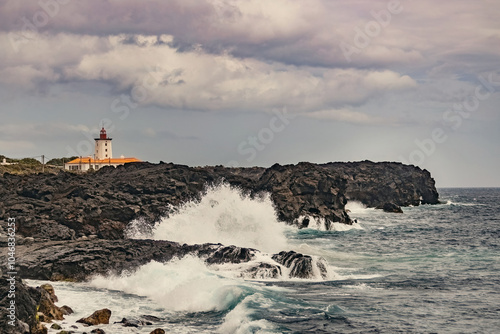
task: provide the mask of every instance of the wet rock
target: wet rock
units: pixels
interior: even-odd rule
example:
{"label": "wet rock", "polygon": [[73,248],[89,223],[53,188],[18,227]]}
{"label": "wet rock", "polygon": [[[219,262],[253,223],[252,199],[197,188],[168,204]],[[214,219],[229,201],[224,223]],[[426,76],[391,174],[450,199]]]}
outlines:
{"label": "wet rock", "polygon": [[58,299],[56,295],[55,294],[53,286],[49,284],[44,284],[40,286],[40,288],[48,292],[50,298],[53,303],[58,302]]}
{"label": "wet rock", "polygon": [[74,313],[73,309],[70,307],[66,305],[63,305],[60,309],[64,316],[65,315],[69,315]]}
{"label": "wet rock", "polygon": [[287,252],[283,251],[278,254],[273,255],[273,259],[277,262],[281,264],[290,269],[290,277],[303,278],[309,278],[313,277],[312,260],[311,256],[301,254],[293,251]]}
{"label": "wet rock", "polygon": [[52,324],[50,328],[52,329],[59,330],[63,328],[59,325],[59,324],[53,323],[55,324]]}
{"label": "wet rock", "polygon": [[384,212],[395,213],[403,213],[403,211],[400,206],[397,205],[393,203],[386,203],[381,206],[379,206],[375,207],[378,209],[382,209]]}
{"label": "wet rock", "polygon": [[40,312],[36,312],[36,319],[41,322],[50,322],[50,320],[46,317],[44,313]]}
{"label": "wet rock", "polygon": [[133,319],[121,318],[123,319],[119,322],[115,322],[115,324],[118,323],[122,324],[122,326],[127,327],[136,327],[136,328],[147,325],[152,325],[152,322],[147,321],[138,319]]}
{"label": "wet rock", "polygon": [[247,270],[247,274],[243,276],[248,277],[254,279],[276,279],[280,277],[281,277],[282,273],[280,266],[267,263],[261,263]]}
{"label": "wet rock", "polygon": [[165,331],[163,329],[159,328],[156,329],[149,333],[152,334],[165,334]]}
{"label": "wet rock", "polygon": [[43,314],[43,320],[39,320],[45,322],[50,322],[53,320],[62,320],[64,319],[62,310],[54,304],[53,298],[57,299],[54,293],[53,287],[49,283],[37,288],[40,292],[41,296],[38,307],[38,311]]}
{"label": "wet rock", "polygon": [[[0,333],[11,334],[25,333],[29,331],[32,333],[47,333],[47,328],[38,321],[36,315],[41,295],[40,289],[31,288],[22,282],[19,277],[13,279],[4,272],[0,277]],[[8,297],[15,285],[15,307],[11,307],[12,298]]]}
{"label": "wet rock", "polygon": [[205,261],[210,264],[219,263],[236,263],[247,262],[251,260],[254,256],[254,251],[248,248],[244,248],[232,246],[222,247],[210,255]]}
{"label": "wet rock", "polygon": [[30,333],[33,334],[47,334],[48,332],[48,330],[46,326],[40,323],[37,323],[32,329],[31,327]]}
{"label": "wet rock", "polygon": [[314,261],[312,257],[308,255],[304,255],[293,251],[283,251],[278,254],[272,255],[272,259],[290,269],[290,278],[315,278],[315,271],[317,270],[321,276],[326,279],[327,275],[326,261],[322,260]]}
{"label": "wet rock", "polygon": [[109,320],[111,315],[111,310],[107,309],[102,309],[96,311],[91,315],[88,317],[79,319],[75,322],[86,324],[88,325],[109,324]]}
{"label": "wet rock", "polygon": [[26,246],[18,246],[16,251],[19,255],[18,265],[25,278],[35,279],[54,280],[82,281],[96,274],[121,274],[124,270],[131,271],[151,261],[166,262],[174,258],[181,258],[189,254],[203,258],[209,263],[237,263],[246,262],[253,258],[255,250],[233,246],[223,246],[219,244],[185,245],[167,241],[126,239],[122,240],[106,240],[99,239],[95,240],[53,241]]}
{"label": "wet rock", "polygon": [[20,270],[25,278],[49,280],[58,280],[81,281],[86,279],[93,274],[120,273],[124,270],[134,269],[153,260],[161,262],[165,262],[176,256],[182,256],[189,251],[176,243],[165,241],[141,240],[98,240],[53,241],[42,243],[36,243],[30,246],[17,246]]}
{"label": "wet rock", "polygon": [[156,322],[161,321],[161,319],[155,316],[149,315],[143,315],[140,317],[144,320],[151,322]]}
{"label": "wet rock", "polygon": [[92,334],[105,334],[105,331],[101,329],[95,329],[90,332]]}

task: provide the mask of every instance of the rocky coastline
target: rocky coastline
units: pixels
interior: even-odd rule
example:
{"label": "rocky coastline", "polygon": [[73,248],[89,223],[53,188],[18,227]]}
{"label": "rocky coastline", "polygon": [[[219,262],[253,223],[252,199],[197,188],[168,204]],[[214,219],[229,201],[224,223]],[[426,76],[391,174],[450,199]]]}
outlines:
{"label": "rocky coastline", "polygon": [[[32,307],[38,305],[44,293],[23,284],[19,279],[83,281],[97,274],[119,274],[125,270],[131,271],[151,261],[165,262],[189,255],[202,258],[207,264],[228,263],[253,263],[243,275],[253,278],[278,278],[285,270],[292,278],[310,278],[314,272],[326,277],[326,268],[322,262],[307,255],[285,250],[271,256],[275,264],[252,262],[259,250],[219,244],[183,245],[172,241],[127,239],[125,231],[130,222],[139,218],[151,226],[169,213],[169,209],[190,200],[199,199],[208,186],[225,182],[252,196],[268,193],[274,204],[279,220],[299,228],[307,227],[311,219],[322,221],[326,230],[334,223],[353,224],[345,207],[347,201],[355,201],[391,212],[401,212],[403,206],[439,203],[439,196],[430,173],[417,167],[388,162],[378,163],[364,162],[342,163],[281,165],[277,164],[269,168],[190,167],[168,163],[134,163],[116,167],[106,167],[96,172],[77,174],[66,172],[21,175],[3,174],[0,178],[0,220],[6,221],[10,218],[16,219],[16,269],[19,281],[17,291],[24,297],[23,306],[17,309],[16,317],[22,325],[15,329],[4,323],[0,323],[0,331],[7,333],[25,333],[27,326],[32,333],[43,333]],[[2,258],[6,259],[8,246],[5,223],[0,230],[0,247]],[[8,310],[1,304],[0,312],[7,314]],[[6,300],[6,291],[1,290],[2,301]],[[9,279],[3,275],[1,281]]]}
{"label": "rocky coastline", "polygon": [[11,175],[7,173],[0,177],[0,196],[3,205],[0,209],[0,219],[5,220],[9,217],[16,217],[19,235],[44,240],[69,240],[96,235],[103,239],[122,239],[127,223],[140,217],[152,225],[168,213],[168,208],[201,196],[206,187],[221,182],[226,182],[255,196],[268,191],[274,203],[280,220],[299,227],[307,225],[307,218],[321,218],[328,225],[333,222],[352,224],[351,220],[344,207],[348,200],[359,201],[370,207],[382,207],[387,203],[402,206],[439,203],[435,182],[428,171],[398,163],[383,163],[359,162],[355,163],[330,163],[321,165],[309,163],[282,166],[277,164],[269,168],[188,167],[183,165],[167,164],[135,163],[117,167],[107,167],[93,173],[77,174],[62,171],[56,174]]}

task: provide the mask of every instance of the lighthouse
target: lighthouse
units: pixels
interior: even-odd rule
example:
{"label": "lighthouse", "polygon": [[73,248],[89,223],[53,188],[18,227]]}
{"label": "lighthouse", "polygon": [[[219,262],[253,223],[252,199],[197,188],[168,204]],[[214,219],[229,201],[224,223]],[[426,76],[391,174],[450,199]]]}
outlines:
{"label": "lighthouse", "polygon": [[96,160],[103,160],[112,158],[112,139],[107,136],[106,130],[102,127],[99,138],[95,138],[95,153],[94,155]]}
{"label": "lighthouse", "polygon": [[140,162],[140,160],[134,157],[126,157],[122,156],[119,158],[112,158],[112,139],[107,136],[106,131],[103,126],[100,131],[99,138],[95,138],[95,147],[94,156],[82,157],[77,158],[65,164],[65,170],[84,172],[90,170],[98,170],[105,166],[111,166],[115,167],[127,163]]}

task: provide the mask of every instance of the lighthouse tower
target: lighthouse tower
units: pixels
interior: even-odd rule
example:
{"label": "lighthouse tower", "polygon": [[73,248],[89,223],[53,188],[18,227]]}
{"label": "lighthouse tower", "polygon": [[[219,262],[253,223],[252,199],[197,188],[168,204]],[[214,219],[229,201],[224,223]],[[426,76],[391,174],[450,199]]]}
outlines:
{"label": "lighthouse tower", "polygon": [[95,138],[95,160],[100,160],[111,159],[112,157],[112,138],[107,137],[106,130],[102,127],[99,138]]}

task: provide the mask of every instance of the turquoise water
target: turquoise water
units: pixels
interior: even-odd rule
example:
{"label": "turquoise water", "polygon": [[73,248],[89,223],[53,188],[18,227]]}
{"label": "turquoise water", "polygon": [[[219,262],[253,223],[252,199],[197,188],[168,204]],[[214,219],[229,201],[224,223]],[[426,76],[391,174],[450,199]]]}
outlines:
{"label": "turquoise water", "polygon": [[[499,333],[500,326],[500,189],[440,189],[441,200],[447,204],[406,208],[403,215],[388,214],[375,210],[361,210],[350,214],[359,219],[364,229],[342,232],[299,231],[290,237],[297,243],[303,242],[325,251],[325,257],[331,265],[340,267],[337,271],[345,276],[380,275],[369,279],[350,279],[296,287],[312,304],[332,303],[334,311],[328,314],[335,319],[329,330],[333,332],[354,333],[364,332],[465,333]],[[316,328],[306,329],[289,328],[291,332],[322,332],[318,323]]]}
{"label": "turquoise water", "polygon": [[[326,259],[331,276],[329,280],[251,280],[238,276],[239,270],[233,266],[207,267],[200,259],[188,258],[166,264],[151,263],[132,275],[116,278],[104,277],[85,284],[61,283],[54,284],[62,304],[71,305],[77,312],[66,324],[103,306],[113,310],[112,321],[119,321],[123,317],[136,318],[143,314],[158,316],[161,320],[153,325],[140,328],[124,328],[117,324],[103,326],[107,333],[148,333],[158,326],[175,333],[499,333],[500,324],[500,189],[440,189],[440,198],[445,204],[404,208],[404,214],[391,214],[350,204],[352,217],[359,220],[358,228],[342,231],[299,230],[288,228],[283,230],[289,248]],[[176,226],[181,226],[182,216],[192,220],[198,215],[209,216],[206,211],[190,207],[182,215],[164,223],[178,222]],[[262,202],[250,211],[261,212],[258,220],[267,219],[268,204]],[[236,207],[233,213],[220,209],[225,216],[242,215],[243,210],[236,200],[227,205]],[[221,199],[210,201],[210,208]],[[220,225],[219,218],[213,218],[216,226]],[[245,240],[245,235],[239,235],[237,240]],[[88,329],[80,328],[75,332],[80,333]],[[222,197],[232,196],[226,193]]]}

